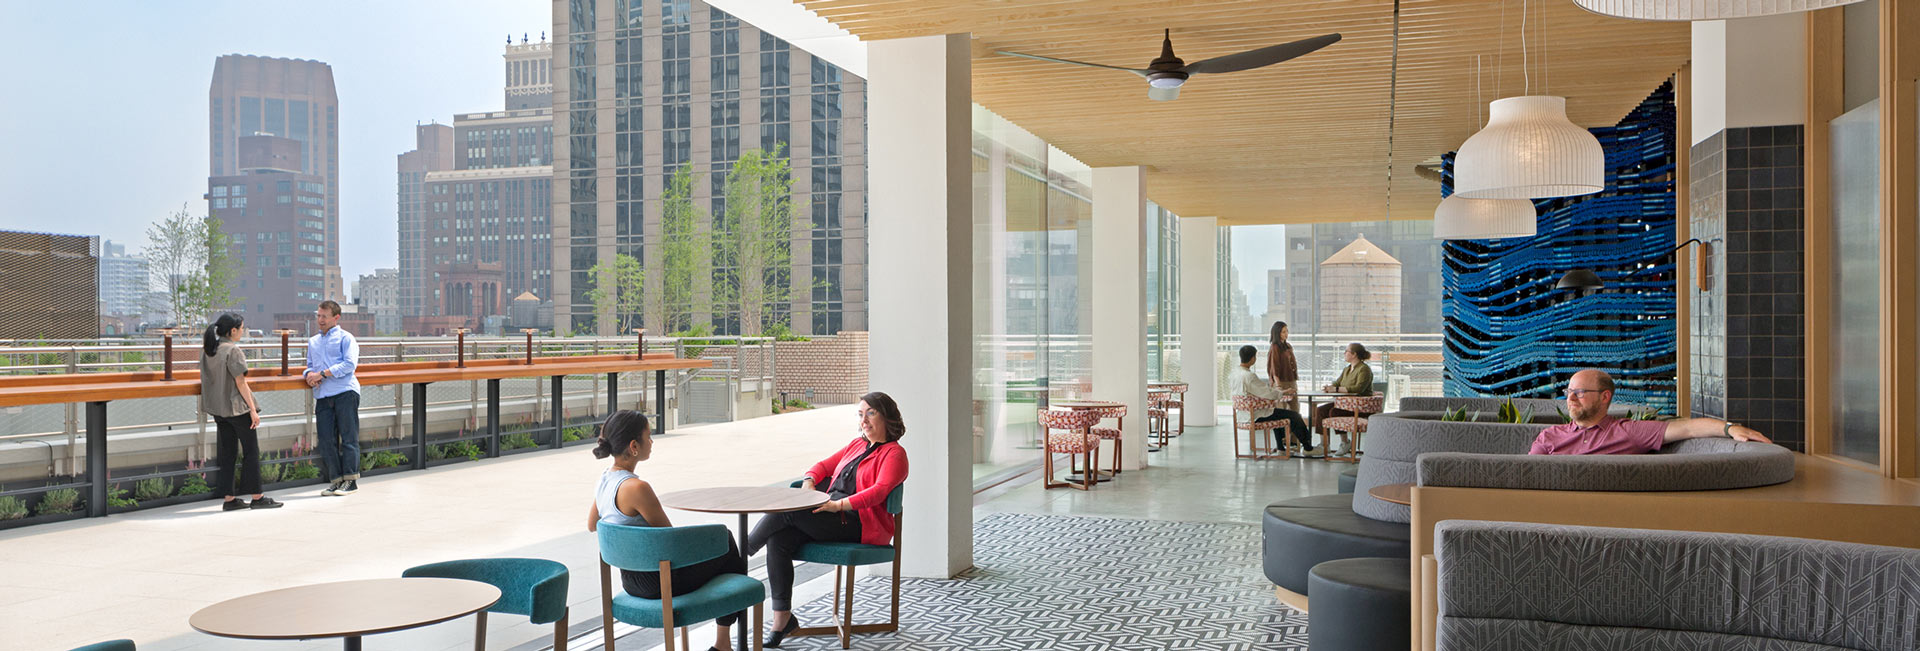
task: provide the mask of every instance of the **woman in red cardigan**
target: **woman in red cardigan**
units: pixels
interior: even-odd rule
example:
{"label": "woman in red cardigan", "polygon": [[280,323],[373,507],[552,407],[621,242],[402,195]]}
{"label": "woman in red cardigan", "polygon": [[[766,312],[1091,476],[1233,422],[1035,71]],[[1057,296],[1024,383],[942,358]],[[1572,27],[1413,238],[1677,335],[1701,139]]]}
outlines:
{"label": "woman in red cardigan", "polygon": [[831,500],[812,512],[771,513],[760,521],[748,537],[748,557],[765,547],[768,551],[767,567],[774,629],[763,646],[775,648],[800,625],[790,612],[794,577],[793,558],[802,545],[809,542],[854,542],[882,546],[892,544],[894,520],[886,511],[887,497],[907,477],[908,465],[905,452],[897,442],[906,429],[896,402],[883,392],[872,392],[862,397],[857,406],[861,436],[842,449],[818,463],[808,471],[801,487],[828,492]]}

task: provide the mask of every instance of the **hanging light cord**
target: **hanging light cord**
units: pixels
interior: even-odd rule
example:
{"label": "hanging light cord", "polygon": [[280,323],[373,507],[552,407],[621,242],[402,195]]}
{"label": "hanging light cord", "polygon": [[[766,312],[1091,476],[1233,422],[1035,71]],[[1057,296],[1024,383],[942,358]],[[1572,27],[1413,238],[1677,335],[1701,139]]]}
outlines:
{"label": "hanging light cord", "polygon": [[1386,209],[1385,220],[1392,221],[1391,204],[1393,165],[1393,147],[1395,120],[1397,104],[1397,66],[1400,31],[1399,27],[1401,6],[1400,0],[1395,0],[1393,8],[1392,49],[1390,68],[1389,109],[1389,120],[1387,134],[1387,166],[1385,200]]}
{"label": "hanging light cord", "polygon": [[1528,4],[1527,0],[1523,0],[1523,8],[1520,29],[1520,34],[1523,47],[1523,78],[1524,82],[1523,94],[1531,95],[1530,88],[1530,70],[1528,66],[1528,43],[1526,35],[1526,27],[1528,11]]}

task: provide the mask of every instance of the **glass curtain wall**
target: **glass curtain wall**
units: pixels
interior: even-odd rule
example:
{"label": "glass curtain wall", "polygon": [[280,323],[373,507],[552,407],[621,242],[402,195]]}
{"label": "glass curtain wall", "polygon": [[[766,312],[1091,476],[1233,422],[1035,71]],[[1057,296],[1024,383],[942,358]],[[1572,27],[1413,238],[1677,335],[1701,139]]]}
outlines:
{"label": "glass curtain wall", "polygon": [[1091,169],[977,104],[973,108],[972,148],[975,288],[974,481],[989,482],[1040,462],[1041,444],[1035,416],[1051,397],[1077,396],[1089,389],[1088,331],[1090,300],[1087,259],[1079,254],[1089,244],[1091,217]]}
{"label": "glass curtain wall", "polygon": [[1179,324],[1179,257],[1180,241],[1178,216],[1153,202],[1148,202],[1146,234],[1146,289],[1149,381],[1181,382],[1181,366]]}

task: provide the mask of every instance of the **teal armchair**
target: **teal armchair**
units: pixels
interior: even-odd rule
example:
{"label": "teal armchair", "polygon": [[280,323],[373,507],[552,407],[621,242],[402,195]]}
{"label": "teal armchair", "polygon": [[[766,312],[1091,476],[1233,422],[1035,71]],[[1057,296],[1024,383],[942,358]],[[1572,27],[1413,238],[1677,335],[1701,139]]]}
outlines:
{"label": "teal armchair", "polygon": [[[674,527],[636,527],[601,522],[596,526],[601,558],[600,580],[606,648],[615,649],[611,622],[618,621],[637,626],[665,629],[666,651],[675,651],[673,628],[681,628],[682,647],[686,645],[686,626],[752,608],[755,651],[759,649],[766,589],[758,580],[739,574],[720,574],[692,593],[674,596],[670,569],[698,564],[730,552],[730,533],[725,526],[716,524]],[[661,600],[639,598],[614,587],[612,568],[633,571],[659,572]]]}
{"label": "teal armchair", "polygon": [[428,577],[470,580],[490,584],[500,589],[502,596],[493,606],[477,615],[476,650],[483,650],[486,636],[486,613],[491,612],[528,616],[534,624],[554,623],[554,651],[565,651],[567,644],[567,629],[569,614],[567,599],[569,572],[565,565],[551,560],[524,558],[488,558],[448,561],[417,566],[403,571],[402,577]]}
{"label": "teal armchair", "polygon": [[136,651],[135,643],[129,639],[120,639],[90,644],[70,650],[72,651]]}
{"label": "teal armchair", "polygon": [[[804,544],[794,556],[798,561],[835,565],[834,626],[798,628],[790,637],[817,635],[838,635],[843,649],[850,648],[851,635],[855,633],[893,632],[898,630],[900,597],[900,566],[896,561],[900,547],[903,521],[902,511],[904,485],[895,488],[888,496],[885,510],[895,518],[894,537],[892,546],[885,546],[840,542],[812,542]],[[891,605],[890,619],[884,623],[854,624],[852,610],[855,566],[893,562]],[[793,482],[792,487],[799,488],[804,480]]]}

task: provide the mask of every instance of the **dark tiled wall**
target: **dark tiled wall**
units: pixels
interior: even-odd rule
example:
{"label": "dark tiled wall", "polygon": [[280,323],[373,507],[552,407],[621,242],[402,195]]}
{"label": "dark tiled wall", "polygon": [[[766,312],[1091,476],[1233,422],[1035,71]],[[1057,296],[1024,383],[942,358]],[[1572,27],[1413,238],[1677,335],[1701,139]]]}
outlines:
{"label": "dark tiled wall", "polygon": [[1804,230],[1802,126],[1730,128],[1693,147],[1692,235],[1713,244],[1711,282],[1708,291],[1693,290],[1693,407],[1695,415],[1721,417],[1751,426],[1791,449],[1804,449]]}
{"label": "dark tiled wall", "polygon": [[1728,337],[1727,344],[1728,418],[1755,428],[1789,448],[1804,449],[1804,227],[1802,125],[1728,129],[1726,150],[1727,300]]}

